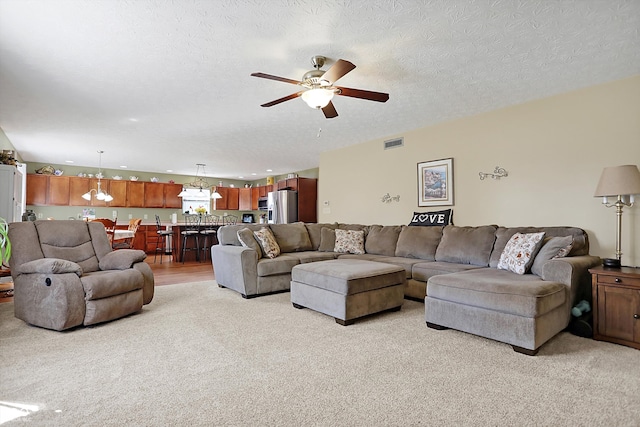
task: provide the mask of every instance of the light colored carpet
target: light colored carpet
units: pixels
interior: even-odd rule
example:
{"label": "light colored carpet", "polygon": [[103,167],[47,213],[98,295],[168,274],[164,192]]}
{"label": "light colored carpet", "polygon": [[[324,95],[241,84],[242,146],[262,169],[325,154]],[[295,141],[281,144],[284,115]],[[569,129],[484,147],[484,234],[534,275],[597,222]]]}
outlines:
{"label": "light colored carpet", "polygon": [[0,412],[16,404],[35,405],[38,410],[4,425],[123,426],[201,425],[212,426],[384,426],[431,425],[640,426],[640,351],[562,333],[543,347],[535,358],[515,353],[508,345],[452,330],[436,331],[425,327],[423,304],[406,300],[401,311],[373,316],[343,328],[331,318],[307,309],[294,310],[286,293],[246,300],[237,293],[217,287],[214,281],[157,287],[154,301],[136,315],[94,327],[58,332],[32,327],[13,317],[13,303],[0,304]]}

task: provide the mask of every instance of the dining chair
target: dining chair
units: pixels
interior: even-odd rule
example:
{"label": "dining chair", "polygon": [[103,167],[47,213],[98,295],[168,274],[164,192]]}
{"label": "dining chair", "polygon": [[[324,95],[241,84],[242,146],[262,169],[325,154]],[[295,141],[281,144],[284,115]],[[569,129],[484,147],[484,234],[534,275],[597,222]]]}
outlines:
{"label": "dining chair", "polygon": [[[137,231],[143,219],[138,218],[134,218],[129,220],[129,224],[127,230],[119,233],[119,229],[114,231],[114,238],[112,246],[113,249],[129,249],[133,248],[133,244],[135,237]],[[117,236],[119,234],[122,236]]]}

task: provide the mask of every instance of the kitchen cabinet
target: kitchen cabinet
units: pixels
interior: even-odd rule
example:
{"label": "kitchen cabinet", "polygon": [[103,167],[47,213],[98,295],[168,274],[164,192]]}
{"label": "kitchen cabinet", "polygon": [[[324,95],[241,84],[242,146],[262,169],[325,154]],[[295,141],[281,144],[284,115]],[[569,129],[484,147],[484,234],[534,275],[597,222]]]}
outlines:
{"label": "kitchen cabinet", "polygon": [[247,211],[252,209],[251,206],[251,188],[240,188],[239,191],[239,210],[243,211]]}
{"label": "kitchen cabinet", "polygon": [[60,205],[69,206],[70,182],[69,177],[62,177],[50,175],[28,174],[27,181],[26,204],[35,206]]}
{"label": "kitchen cabinet", "polygon": [[215,199],[215,210],[239,210],[239,199],[240,195],[239,188],[223,187],[216,187],[215,190],[223,197],[220,199]]}
{"label": "kitchen cabinet", "polygon": [[178,184],[167,183],[163,184],[164,198],[164,208],[171,208],[182,209],[182,198],[177,196],[182,190],[182,185]]}
{"label": "kitchen cabinet", "polygon": [[258,202],[260,195],[259,197],[260,192],[258,187],[254,187],[252,188],[251,189],[251,210],[258,210]]}
{"label": "kitchen cabinet", "polygon": [[164,185],[160,183],[148,182],[144,182],[144,202],[143,206],[147,208],[160,208],[164,207]]}
{"label": "kitchen cabinet", "polygon": [[145,207],[145,183],[136,181],[128,181],[127,186],[126,207]]}
{"label": "kitchen cabinet", "polygon": [[28,174],[26,182],[26,205],[43,206],[47,205],[47,195],[49,183],[48,176],[46,175],[32,174]]}
{"label": "kitchen cabinet", "polygon": [[230,210],[239,210],[239,188],[229,188],[229,190],[228,195],[229,193],[228,208]]}
{"label": "kitchen cabinet", "polygon": [[111,180],[109,186],[109,194],[114,198],[109,204],[110,207],[125,207],[127,203],[127,186],[128,182],[120,180]]}
{"label": "kitchen cabinet", "polygon": [[49,176],[49,186],[47,198],[47,205],[64,206],[68,206],[69,204],[70,178],[67,176]]}
{"label": "kitchen cabinet", "polygon": [[593,310],[594,332],[593,339],[607,341],[640,349],[640,268],[627,267],[615,268],[605,268],[601,266],[588,270],[592,275]]}
{"label": "kitchen cabinet", "polygon": [[81,197],[90,190],[89,178],[74,177],[74,178],[70,180],[69,193],[69,206],[90,206],[91,202]]}

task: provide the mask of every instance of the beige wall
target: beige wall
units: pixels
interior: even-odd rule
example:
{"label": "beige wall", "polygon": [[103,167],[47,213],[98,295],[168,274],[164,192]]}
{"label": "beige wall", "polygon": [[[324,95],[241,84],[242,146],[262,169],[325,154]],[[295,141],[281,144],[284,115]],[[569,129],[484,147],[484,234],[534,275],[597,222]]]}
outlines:
{"label": "beige wall", "polygon": [[[450,157],[454,159],[455,194],[453,219],[456,225],[497,224],[507,226],[531,225],[536,226],[570,225],[581,227],[589,233],[592,254],[607,257],[614,257],[616,216],[614,208],[605,208],[593,194],[603,167],[625,164],[640,164],[640,75],[630,78],[446,123],[436,125],[325,153],[320,156],[319,197],[319,221],[375,224],[407,224],[414,211],[424,212],[443,209],[447,207],[417,208],[417,163]],[[634,207],[625,209],[623,216],[623,264],[640,266],[640,203]],[[492,172],[496,166],[504,167],[510,175],[500,180],[479,180],[478,172]],[[383,140],[404,136],[404,147],[383,151]],[[400,196],[399,202],[383,203],[382,198],[387,192],[391,196]]]}

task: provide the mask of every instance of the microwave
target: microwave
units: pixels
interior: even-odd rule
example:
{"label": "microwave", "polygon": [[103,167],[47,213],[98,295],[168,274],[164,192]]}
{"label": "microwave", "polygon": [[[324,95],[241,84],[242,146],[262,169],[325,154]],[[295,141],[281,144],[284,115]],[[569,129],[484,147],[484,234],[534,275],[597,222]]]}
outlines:
{"label": "microwave", "polygon": [[268,210],[268,199],[266,198],[260,198],[258,201],[258,210],[264,210],[264,211]]}

